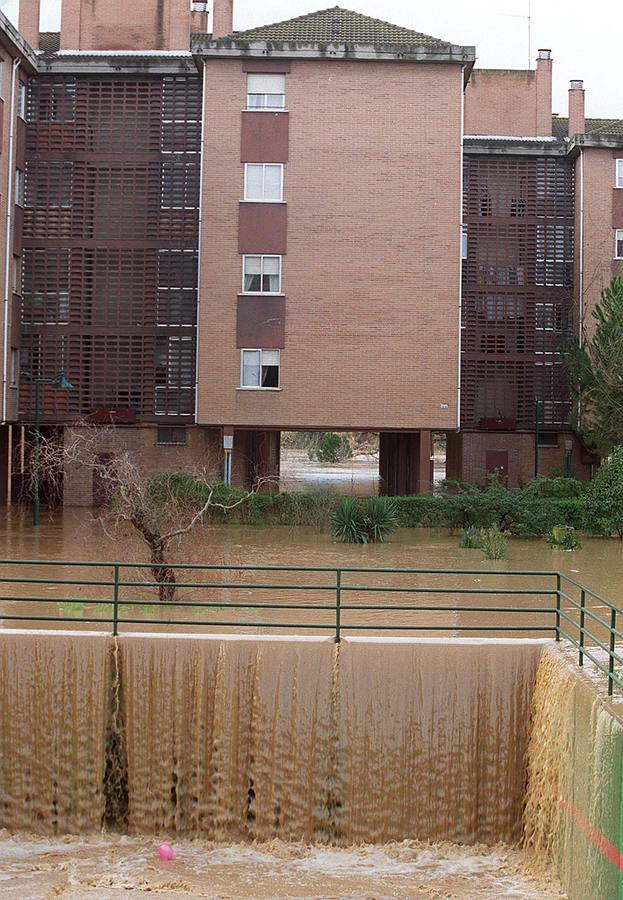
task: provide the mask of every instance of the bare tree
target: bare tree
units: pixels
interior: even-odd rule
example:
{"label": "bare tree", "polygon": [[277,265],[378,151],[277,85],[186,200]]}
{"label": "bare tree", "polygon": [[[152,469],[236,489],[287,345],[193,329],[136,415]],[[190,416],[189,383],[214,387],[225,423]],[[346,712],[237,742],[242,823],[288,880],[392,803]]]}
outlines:
{"label": "bare tree", "polygon": [[176,578],[169,553],[172,544],[188,535],[209,516],[211,510],[230,511],[247,502],[269,479],[258,479],[250,490],[226,491],[214,477],[210,466],[150,476],[141,465],[140,454],[127,449],[114,426],[106,427],[84,424],[66,430],[62,440],[41,437],[40,464],[52,489],[60,498],[64,479],[75,470],[92,479],[103,502],[97,516],[106,534],[111,537],[124,525],[129,525],[148,548],[151,574],[158,587],[159,601],[175,600]]}

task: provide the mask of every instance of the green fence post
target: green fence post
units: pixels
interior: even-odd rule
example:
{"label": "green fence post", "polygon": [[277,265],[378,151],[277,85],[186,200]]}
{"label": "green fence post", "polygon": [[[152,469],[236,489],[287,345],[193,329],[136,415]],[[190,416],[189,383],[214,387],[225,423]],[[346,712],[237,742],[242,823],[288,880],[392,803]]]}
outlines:
{"label": "green fence post", "polygon": [[341,636],[341,576],[342,574],[340,569],[336,569],[336,615],[335,624],[336,628],[335,635],[335,642],[340,644]]}
{"label": "green fence post", "polygon": [[586,595],[584,589],[581,590],[580,605],[580,623],[579,646],[579,666],[583,666],[584,662],[584,655],[583,651],[584,647],[584,638],[585,616]]}
{"label": "green fence post", "polygon": [[118,614],[119,592],[119,564],[115,564],[114,569],[113,603],[113,636],[118,636]]}
{"label": "green fence post", "polygon": [[560,626],[561,592],[561,576],[558,572],[556,576],[557,580],[556,601],[556,641],[560,641]]}
{"label": "green fence post", "polygon": [[610,632],[610,636],[609,651],[610,649],[608,672],[608,695],[613,696],[614,681],[613,677],[614,673],[615,654],[616,609],[612,607],[611,611]]}

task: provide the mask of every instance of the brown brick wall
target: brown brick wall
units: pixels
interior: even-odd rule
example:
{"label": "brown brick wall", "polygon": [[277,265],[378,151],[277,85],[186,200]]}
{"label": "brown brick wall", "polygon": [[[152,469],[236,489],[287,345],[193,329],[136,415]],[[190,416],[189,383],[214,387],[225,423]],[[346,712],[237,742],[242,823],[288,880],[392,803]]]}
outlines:
{"label": "brown brick wall", "polygon": [[[112,432],[102,429],[100,451],[103,455],[124,448],[137,455],[142,473],[148,476],[162,472],[192,472],[207,471],[210,477],[222,480],[222,442],[220,430],[196,427],[187,427],[187,445],[158,445],[157,440],[157,427],[118,427]],[[65,474],[63,498],[65,506],[91,506],[93,502],[93,471],[70,463]],[[68,434],[73,429],[67,429]]]}
{"label": "brown brick wall", "polygon": [[290,154],[284,177],[288,219],[288,250],[283,267],[287,309],[280,392],[238,391],[240,359],[235,340],[236,302],[240,281],[237,209],[242,192],[243,169],[232,151],[240,145],[241,113],[245,103],[246,79],[239,61],[211,60],[207,64],[206,133],[199,373],[199,420],[205,423],[273,427],[446,429],[456,427],[460,228],[460,145],[461,71],[457,65],[295,60],[286,79],[286,100],[290,121]]}
{"label": "brown brick wall", "polygon": [[[487,476],[486,456],[488,451],[508,452],[508,483],[510,487],[515,487],[534,478],[534,434],[524,433],[493,432],[471,433],[447,434],[447,452],[446,477],[473,483],[483,483]],[[590,477],[591,471],[587,453],[577,438],[569,433],[558,433],[558,447],[540,447],[539,458],[539,470],[541,475],[547,476],[564,470],[565,448],[565,441],[569,440],[573,442],[572,457],[572,476],[583,479]]]}
{"label": "brown brick wall", "polygon": [[[582,151],[584,196],[583,239],[583,284],[584,326],[588,335],[593,332],[594,322],[591,313],[602,291],[607,285],[613,275],[623,275],[623,262],[614,258],[614,244],[613,209],[614,199],[621,191],[615,188],[615,162],[611,149],[587,148]],[[581,215],[580,207],[578,203],[577,216]],[[578,179],[580,162],[577,162]]]}
{"label": "brown brick wall", "polygon": [[471,135],[551,136],[551,60],[538,60],[538,70],[511,70],[477,69],[473,71],[465,92],[465,134]]}
{"label": "brown brick wall", "polygon": [[134,0],[130,3],[120,0],[63,0],[61,11],[61,35],[60,40],[62,49],[102,50],[188,50],[190,42],[190,3],[185,0]]}

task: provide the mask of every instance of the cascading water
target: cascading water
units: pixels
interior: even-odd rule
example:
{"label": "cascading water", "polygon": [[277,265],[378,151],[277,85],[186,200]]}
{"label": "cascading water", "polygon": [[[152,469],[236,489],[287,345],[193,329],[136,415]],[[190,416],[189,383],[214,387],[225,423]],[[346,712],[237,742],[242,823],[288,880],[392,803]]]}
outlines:
{"label": "cascading water", "polygon": [[95,831],[103,825],[139,833],[167,832],[226,841],[279,839],[344,844],[410,839],[492,843],[519,840],[525,781],[524,761],[535,673],[544,644],[538,642],[351,639],[337,646],[323,638],[125,635],[117,639],[101,635],[2,632],[0,643],[2,666],[0,760],[2,800],[0,827],[60,833]]}
{"label": "cascading water", "polygon": [[103,785],[106,735],[108,727],[111,662],[110,642],[98,635],[12,631],[2,633],[0,641],[0,826],[12,830],[80,833],[100,829],[104,811]]}

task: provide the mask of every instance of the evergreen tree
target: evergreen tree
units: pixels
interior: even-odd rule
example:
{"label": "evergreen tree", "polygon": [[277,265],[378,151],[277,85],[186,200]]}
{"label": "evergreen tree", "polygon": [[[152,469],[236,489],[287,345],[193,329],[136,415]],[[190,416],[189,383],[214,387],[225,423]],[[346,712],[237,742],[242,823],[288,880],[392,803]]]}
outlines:
{"label": "evergreen tree", "polygon": [[561,350],[561,356],[569,371],[573,401],[573,423],[588,445],[595,447],[604,455],[623,443],[623,281],[617,276],[603,292],[592,314],[595,324],[593,334],[582,342],[575,336]]}

